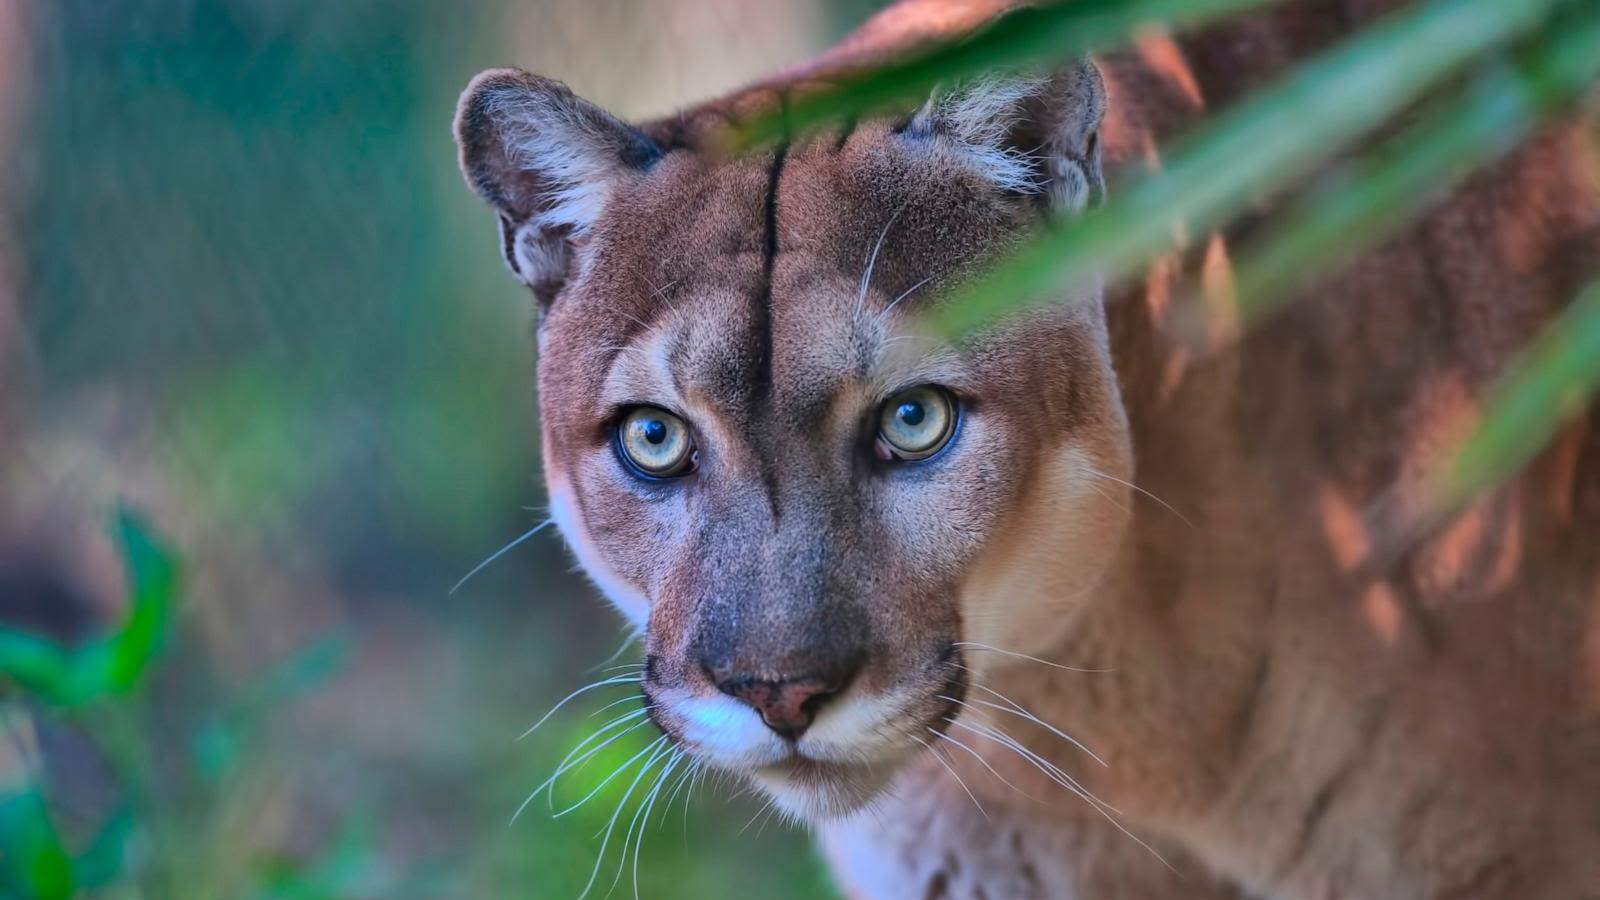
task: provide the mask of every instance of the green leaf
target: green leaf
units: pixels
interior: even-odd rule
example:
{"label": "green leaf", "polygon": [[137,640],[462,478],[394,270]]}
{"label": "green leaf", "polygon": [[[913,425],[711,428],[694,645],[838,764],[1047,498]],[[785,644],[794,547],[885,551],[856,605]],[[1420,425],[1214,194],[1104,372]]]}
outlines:
{"label": "green leaf", "polygon": [[192,750],[202,772],[213,780],[219,779],[236,763],[241,748],[248,746],[252,735],[269,713],[322,685],[343,670],[355,641],[347,634],[335,631],[315,640],[274,665],[260,677],[252,680],[243,696],[234,701],[196,733],[192,741]]}
{"label": "green leaf", "polygon": [[272,666],[270,670],[252,684],[247,695],[239,705],[243,709],[257,711],[292,701],[323,685],[342,671],[348,661],[355,643],[351,635],[342,631],[335,631],[326,634],[307,644]]}
{"label": "green leaf", "polygon": [[331,900],[335,898],[367,894],[372,882],[379,881],[383,874],[381,860],[376,850],[378,831],[371,813],[360,813],[344,821],[335,835],[309,858],[270,857],[256,863],[262,884],[257,900]]}
{"label": "green leaf", "polygon": [[172,557],[160,547],[147,527],[130,511],[120,510],[113,525],[122,548],[130,585],[126,619],[117,630],[73,650],[47,638],[11,629],[0,629],[0,673],[40,700],[56,706],[77,707],[106,697],[125,693],[138,684],[161,649],[171,625],[178,570]]}
{"label": "green leaf", "polygon": [[[1383,145],[1330,174],[1321,186],[1281,216],[1286,226],[1267,229],[1269,236],[1237,253],[1234,285],[1240,318],[1246,327],[1278,307],[1289,291],[1382,238],[1450,185],[1514,148],[1546,115],[1571,103],[1600,72],[1600,15],[1572,22],[1559,22],[1518,60],[1483,67],[1467,89],[1431,109],[1423,119]],[[1190,308],[1203,315],[1202,304]]]}
{"label": "green leaf", "polygon": [[174,558],[158,544],[151,530],[131,511],[125,508],[118,512],[116,525],[133,585],[130,616],[122,629],[111,640],[110,687],[116,691],[125,691],[137,683],[162,648],[171,625],[178,573]]}
{"label": "green leaf", "polygon": [[74,886],[71,860],[64,847],[44,800],[35,790],[0,797],[0,884],[10,891],[35,900],[65,900],[73,895]]}
{"label": "green leaf", "polygon": [[918,53],[905,60],[838,79],[837,84],[793,99],[787,104],[735,128],[734,146],[739,152],[773,140],[784,140],[824,124],[923,101],[936,86],[1001,67],[1028,68],[1124,42],[1140,27],[1155,24],[1174,29],[1190,27],[1270,1],[1266,0],[1076,0],[1020,9],[1004,15],[978,34]]}
{"label": "green leaf", "polygon": [[1482,421],[1451,461],[1433,481],[1428,493],[1435,509],[1446,513],[1496,485],[1523,466],[1548,443],[1559,427],[1583,411],[1600,386],[1600,281],[1586,289],[1542,334],[1491,394]]}
{"label": "green leaf", "polygon": [[7,628],[0,628],[0,675],[13,682],[23,690],[49,703],[65,703],[68,699],[71,667],[67,650],[55,641],[28,633]]}
{"label": "green leaf", "polygon": [[130,510],[122,509],[117,512],[114,528],[121,544],[131,586],[128,604],[128,615],[121,627],[110,635],[85,647],[74,660],[76,686],[82,702],[127,692],[140,682],[149,666],[158,654],[170,629],[177,578],[177,568],[171,556],[159,546],[148,527]]}
{"label": "green leaf", "polygon": [[110,884],[122,874],[128,842],[135,829],[136,821],[131,809],[125,807],[107,820],[85,850],[78,855],[73,864],[73,869],[76,883],[82,888],[89,889],[104,887]]}
{"label": "green leaf", "polygon": [[1004,314],[1039,304],[1099,275],[1114,283],[1132,275],[1154,257],[1174,246],[1174,234],[1203,232],[1223,223],[1253,198],[1272,193],[1384,121],[1466,63],[1535,29],[1564,0],[1436,0],[1396,13],[1296,70],[1275,86],[1251,97],[1175,147],[1162,170],[1139,181],[1102,211],[1036,237],[990,271],[958,291],[934,312],[934,328],[950,337],[966,333]]}

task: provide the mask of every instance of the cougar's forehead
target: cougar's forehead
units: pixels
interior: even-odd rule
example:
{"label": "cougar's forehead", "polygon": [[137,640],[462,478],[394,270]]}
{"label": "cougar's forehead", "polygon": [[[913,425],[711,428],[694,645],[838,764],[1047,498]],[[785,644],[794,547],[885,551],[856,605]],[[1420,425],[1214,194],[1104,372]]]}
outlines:
{"label": "cougar's forehead", "polygon": [[547,420],[600,406],[671,400],[689,410],[708,409],[720,421],[747,420],[757,406],[774,427],[812,428],[838,407],[838,395],[894,375],[885,345],[896,337],[895,320],[881,314],[891,303],[903,314],[934,297],[941,284],[1015,234],[1026,209],[1000,195],[992,185],[890,138],[888,125],[878,125],[741,160],[717,160],[685,151],[669,153],[611,204],[594,231],[577,280],[550,311],[541,348],[541,391]]}

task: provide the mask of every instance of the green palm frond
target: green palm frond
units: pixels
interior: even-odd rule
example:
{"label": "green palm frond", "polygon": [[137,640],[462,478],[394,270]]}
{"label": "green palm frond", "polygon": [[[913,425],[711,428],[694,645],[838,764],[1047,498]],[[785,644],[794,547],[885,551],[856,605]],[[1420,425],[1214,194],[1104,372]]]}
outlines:
{"label": "green palm frond", "polygon": [[[1550,117],[1572,110],[1600,77],[1600,6],[1580,0],[1430,0],[1400,10],[1366,27],[1170,145],[1159,171],[1128,177],[1102,211],[1047,229],[957,289],[930,313],[933,329],[956,340],[1001,318],[1068,294],[1072,287],[1098,279],[1114,284],[1134,277],[1178,239],[1227,226],[1246,209],[1272,197],[1281,201],[1264,236],[1235,249],[1229,313],[1246,329],[1281,306],[1301,286],[1391,233],[1467,176],[1509,152]],[[1114,48],[1150,22],[1178,32],[1260,4],[1244,0],[1191,2],[1084,0],[1017,11],[977,36],[851,77],[742,126],[738,138],[742,147],[792,136],[809,128],[919,100],[941,83],[995,67],[1026,68],[1081,52]],[[1508,375],[1477,430],[1433,480],[1434,512],[1452,509],[1498,482],[1535,454],[1563,421],[1593,395],[1600,365],[1600,287],[1583,295]],[[1209,331],[1212,304],[1189,302],[1176,321],[1198,336]],[[1356,144],[1404,115],[1408,123],[1369,147]]]}

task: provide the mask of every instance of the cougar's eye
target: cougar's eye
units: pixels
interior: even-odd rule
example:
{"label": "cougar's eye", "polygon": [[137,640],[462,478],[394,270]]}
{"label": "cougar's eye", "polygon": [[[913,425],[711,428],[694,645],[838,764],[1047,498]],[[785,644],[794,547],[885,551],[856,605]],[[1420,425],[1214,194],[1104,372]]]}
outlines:
{"label": "cougar's eye", "polygon": [[888,459],[919,460],[933,456],[948,443],[957,419],[955,403],[948,392],[938,386],[924,385],[907,390],[890,398],[882,407],[879,418],[878,456]]}
{"label": "cougar's eye", "polygon": [[632,469],[650,478],[668,478],[685,474],[692,469],[694,460],[694,447],[687,425],[676,416],[657,407],[637,407],[626,414],[617,427],[616,444],[618,453]]}

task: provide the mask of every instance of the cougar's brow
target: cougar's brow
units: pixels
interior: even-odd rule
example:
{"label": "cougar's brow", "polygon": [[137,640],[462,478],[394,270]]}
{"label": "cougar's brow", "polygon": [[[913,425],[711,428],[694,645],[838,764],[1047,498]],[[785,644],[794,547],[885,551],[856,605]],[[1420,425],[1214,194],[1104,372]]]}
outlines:
{"label": "cougar's brow", "polygon": [[638,333],[629,343],[611,348],[612,353],[600,392],[601,405],[606,408],[647,401],[668,406],[682,405],[682,393],[678,376],[671,362],[679,336],[678,329],[655,327]]}

